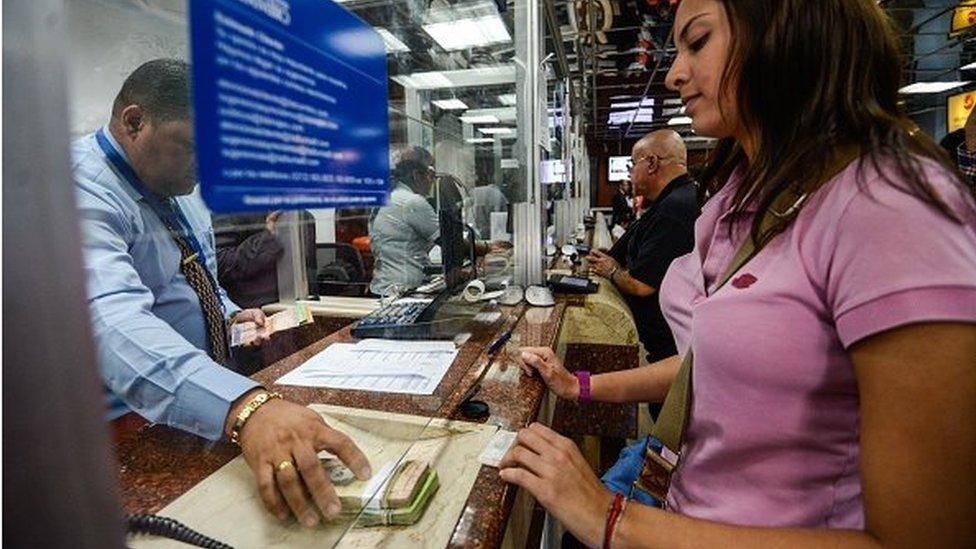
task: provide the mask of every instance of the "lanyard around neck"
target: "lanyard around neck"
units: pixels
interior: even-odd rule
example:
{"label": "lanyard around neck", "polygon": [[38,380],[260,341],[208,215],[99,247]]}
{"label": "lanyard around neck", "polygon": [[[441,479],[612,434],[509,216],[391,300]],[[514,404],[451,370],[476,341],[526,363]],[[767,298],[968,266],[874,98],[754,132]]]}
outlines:
{"label": "lanyard around neck", "polygon": [[150,191],[141,180],[126,160],[106,136],[104,127],[96,132],[96,141],[109,162],[123,179],[140,194],[161,221],[174,236],[179,235],[189,242],[196,254],[196,259],[208,272],[205,255],[202,246],[192,231],[192,227],[175,201],[164,201]]}

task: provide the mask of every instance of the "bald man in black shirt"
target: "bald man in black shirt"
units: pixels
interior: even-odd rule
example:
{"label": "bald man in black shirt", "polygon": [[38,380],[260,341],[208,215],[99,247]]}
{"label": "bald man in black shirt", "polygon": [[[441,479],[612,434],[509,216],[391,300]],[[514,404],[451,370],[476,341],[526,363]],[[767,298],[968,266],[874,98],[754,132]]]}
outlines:
{"label": "bald man in black shirt", "polygon": [[694,224],[699,212],[695,182],[687,173],[687,152],[680,135],[671,130],[659,130],[646,135],[634,145],[630,162],[630,177],[636,195],[642,195],[651,203],[638,220],[634,221],[609,252],[593,251],[588,257],[592,272],[611,280],[624,297],[633,314],[640,339],[646,350],[648,362],[653,362],[675,355],[677,351],[671,332],[661,312],[658,297],[658,290],[668,268],[674,259],[691,251],[694,245]]}

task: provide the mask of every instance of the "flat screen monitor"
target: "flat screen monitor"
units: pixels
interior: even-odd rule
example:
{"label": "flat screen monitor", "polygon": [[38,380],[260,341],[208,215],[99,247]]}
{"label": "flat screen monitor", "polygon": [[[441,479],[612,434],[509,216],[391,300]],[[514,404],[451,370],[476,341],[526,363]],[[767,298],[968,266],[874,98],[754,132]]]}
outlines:
{"label": "flat screen monitor", "polygon": [[[440,245],[444,277],[445,283],[448,289],[452,289],[468,281],[473,276],[474,248],[474,241],[473,232],[461,221],[459,213],[445,208],[439,212]],[[471,241],[467,238],[471,233]],[[465,268],[469,265],[473,268]]]}
{"label": "flat screen monitor", "polygon": [[542,183],[546,184],[557,183],[561,183],[566,181],[566,166],[563,160],[545,160],[541,162],[540,171],[540,178]]}
{"label": "flat screen monitor", "polygon": [[628,164],[631,156],[611,156],[609,159],[609,173],[608,180],[612,182],[619,181],[623,181],[629,179],[629,175]]}

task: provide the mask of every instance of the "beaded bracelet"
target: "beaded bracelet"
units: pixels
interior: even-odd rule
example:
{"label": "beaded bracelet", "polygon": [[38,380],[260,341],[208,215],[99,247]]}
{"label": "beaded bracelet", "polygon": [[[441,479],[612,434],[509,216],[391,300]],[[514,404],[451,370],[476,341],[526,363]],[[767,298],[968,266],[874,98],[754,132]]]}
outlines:
{"label": "beaded bracelet", "polygon": [[268,402],[274,399],[279,399],[283,397],[277,392],[261,392],[250,400],[236,417],[236,419],[231,431],[230,440],[235,444],[240,446],[239,438],[241,430],[250,417],[255,411]]}

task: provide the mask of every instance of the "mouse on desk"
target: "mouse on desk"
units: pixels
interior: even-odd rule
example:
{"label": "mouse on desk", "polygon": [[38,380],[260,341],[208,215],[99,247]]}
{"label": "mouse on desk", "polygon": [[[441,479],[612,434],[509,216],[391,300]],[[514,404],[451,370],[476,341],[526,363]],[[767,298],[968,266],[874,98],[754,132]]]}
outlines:
{"label": "mouse on desk", "polygon": [[504,288],[502,295],[498,299],[499,304],[511,306],[519,304],[522,300],[524,296],[524,291],[520,285],[510,285]]}
{"label": "mouse on desk", "polygon": [[541,285],[531,285],[526,288],[525,293],[525,300],[531,305],[539,307],[546,307],[553,306],[555,302],[554,298],[549,288]]}

